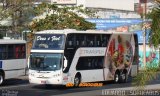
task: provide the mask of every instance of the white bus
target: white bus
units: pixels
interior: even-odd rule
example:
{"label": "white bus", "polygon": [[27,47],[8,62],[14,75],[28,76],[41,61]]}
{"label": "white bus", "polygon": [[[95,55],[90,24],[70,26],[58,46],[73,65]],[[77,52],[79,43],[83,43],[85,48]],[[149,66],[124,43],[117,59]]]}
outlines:
{"label": "white bus", "polygon": [[73,83],[76,87],[82,82],[91,82],[102,81],[113,80],[118,83],[119,82],[126,82],[127,78],[130,73],[130,69],[132,68],[132,75],[136,75],[137,71],[138,64],[137,60],[138,52],[138,44],[137,35],[132,33],[120,33],[90,30],[86,31],[68,30],[43,30],[45,31],[36,32],[35,37],[31,51],[29,66],[29,79],[30,83],[37,84],[45,84],[64,85],[68,83]]}
{"label": "white bus", "polygon": [[2,83],[3,83],[5,79],[16,78],[22,75],[25,75],[25,71],[27,66],[26,51],[26,41],[21,40],[5,39],[0,39],[0,85],[2,85]]}

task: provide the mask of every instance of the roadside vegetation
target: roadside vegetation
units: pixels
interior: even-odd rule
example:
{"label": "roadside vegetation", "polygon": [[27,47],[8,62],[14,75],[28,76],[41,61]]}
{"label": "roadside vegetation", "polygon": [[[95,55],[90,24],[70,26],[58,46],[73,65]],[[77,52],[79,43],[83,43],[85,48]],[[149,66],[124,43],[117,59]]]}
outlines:
{"label": "roadside vegetation", "polygon": [[[160,51],[160,0],[155,0],[155,1],[157,5],[157,7],[153,8],[151,12],[146,15],[147,18],[145,19],[151,19],[151,24],[150,26],[151,30],[149,34],[149,45],[155,48],[155,49],[159,49]],[[145,87],[145,85],[149,84],[149,82],[157,78],[158,77],[158,73],[160,70],[160,58],[157,63],[156,61],[157,64],[154,63],[156,62],[151,62],[150,65],[158,65],[156,66],[145,66],[143,70],[139,72],[137,76],[136,77],[135,79],[134,77],[133,84],[135,87],[136,85],[136,88],[144,89]]]}
{"label": "roadside vegetation", "polygon": [[71,6],[72,7],[64,6],[59,6],[52,4],[43,3],[36,7],[34,8],[34,12],[36,17],[34,18],[30,25],[31,30],[36,31],[46,30],[55,29],[73,29],[80,30],[95,29],[95,24],[89,22],[85,20],[84,16],[89,17],[94,16],[93,12],[90,10],[83,8],[83,6],[77,6],[79,7]]}

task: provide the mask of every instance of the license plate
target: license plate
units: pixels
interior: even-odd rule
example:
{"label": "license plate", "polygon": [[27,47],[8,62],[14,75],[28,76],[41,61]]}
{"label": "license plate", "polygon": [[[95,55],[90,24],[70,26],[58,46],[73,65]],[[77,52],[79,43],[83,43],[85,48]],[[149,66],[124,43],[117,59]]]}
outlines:
{"label": "license plate", "polygon": [[41,81],[41,84],[46,84],[46,81]]}

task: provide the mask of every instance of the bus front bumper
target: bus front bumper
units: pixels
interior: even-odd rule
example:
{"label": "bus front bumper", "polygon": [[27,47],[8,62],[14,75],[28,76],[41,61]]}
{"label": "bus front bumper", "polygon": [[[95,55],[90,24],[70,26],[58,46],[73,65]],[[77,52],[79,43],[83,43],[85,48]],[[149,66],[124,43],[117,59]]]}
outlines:
{"label": "bus front bumper", "polygon": [[65,85],[66,83],[61,80],[63,79],[59,77],[53,78],[44,78],[30,77],[29,75],[29,82],[33,84],[46,84],[59,85]]}

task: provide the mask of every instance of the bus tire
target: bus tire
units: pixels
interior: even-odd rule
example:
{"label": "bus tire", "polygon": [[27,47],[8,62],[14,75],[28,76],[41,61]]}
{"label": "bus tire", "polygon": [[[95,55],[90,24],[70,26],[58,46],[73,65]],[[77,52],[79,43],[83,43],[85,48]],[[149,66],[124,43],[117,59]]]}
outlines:
{"label": "bus tire", "polygon": [[74,79],[74,87],[78,87],[81,82],[81,77],[78,75],[76,75]]}
{"label": "bus tire", "polygon": [[0,71],[0,85],[2,85],[4,81],[4,76]]}
{"label": "bus tire", "polygon": [[127,72],[122,72],[120,76],[120,83],[126,83],[128,79],[128,76]]}
{"label": "bus tire", "polygon": [[119,83],[120,79],[120,76],[119,72],[116,72],[114,76],[114,83]]}

